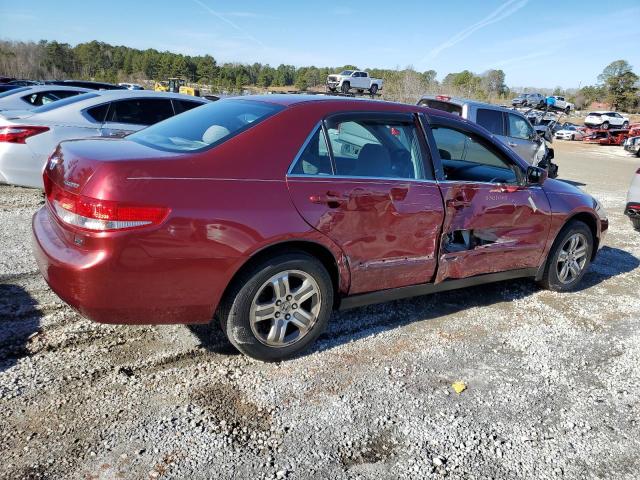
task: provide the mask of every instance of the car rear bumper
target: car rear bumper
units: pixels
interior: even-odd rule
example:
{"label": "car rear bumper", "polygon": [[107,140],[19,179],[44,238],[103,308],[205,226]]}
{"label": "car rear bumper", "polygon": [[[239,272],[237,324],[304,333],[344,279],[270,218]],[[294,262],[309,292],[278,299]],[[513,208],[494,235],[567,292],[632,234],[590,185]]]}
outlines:
{"label": "car rear bumper", "polygon": [[126,324],[189,324],[210,322],[222,294],[230,279],[239,259],[163,259],[151,257],[137,244],[120,245],[116,248],[88,250],[69,242],[52,219],[47,207],[43,207],[34,215],[32,223],[32,240],[34,253],[40,272],[53,291],[63,300],[85,317],[101,323]]}

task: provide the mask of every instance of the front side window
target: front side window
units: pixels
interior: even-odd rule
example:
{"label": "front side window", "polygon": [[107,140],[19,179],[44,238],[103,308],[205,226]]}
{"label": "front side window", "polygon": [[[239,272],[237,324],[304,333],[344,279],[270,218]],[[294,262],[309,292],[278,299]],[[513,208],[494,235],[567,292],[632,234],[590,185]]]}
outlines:
{"label": "front side window", "polygon": [[499,183],[516,183],[518,179],[516,172],[518,168],[488,145],[486,140],[468,133],[445,127],[433,126],[432,130],[436,145],[438,149],[446,179],[452,181],[469,181]]}
{"label": "front side window", "polygon": [[130,135],[126,138],[146,145],[168,151],[181,152],[203,150],[217,145],[254,126],[280,111],[284,107],[262,101],[227,99],[204,105],[200,108],[195,108],[157,124]]}
{"label": "front side window", "polygon": [[292,174],[320,175],[334,174],[338,176],[353,177],[425,179],[423,154],[418,131],[412,120],[381,118],[357,118],[349,119],[342,116],[325,121],[328,140],[333,158],[329,154],[329,149],[321,129],[316,132],[298,158],[291,171]]}
{"label": "front side window", "polygon": [[533,137],[533,130],[531,126],[527,120],[517,115],[512,114],[508,114],[508,120],[509,136],[515,138],[529,140]]}

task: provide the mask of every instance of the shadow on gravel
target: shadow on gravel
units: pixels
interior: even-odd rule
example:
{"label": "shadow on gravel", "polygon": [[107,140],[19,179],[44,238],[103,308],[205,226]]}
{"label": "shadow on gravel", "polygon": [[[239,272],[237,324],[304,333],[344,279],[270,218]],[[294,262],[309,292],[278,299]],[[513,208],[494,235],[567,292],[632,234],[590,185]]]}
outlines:
{"label": "shadow on gravel", "polygon": [[36,308],[37,302],[20,286],[9,284],[0,284],[0,373],[15,364],[17,360],[29,354],[27,344],[30,337],[40,329],[41,314]]}
{"label": "shadow on gravel", "polygon": [[577,288],[578,291],[586,289],[596,285],[610,278],[632,271],[640,266],[640,260],[630,253],[626,251],[613,247],[603,246],[598,253],[595,260],[592,264]]}
{"label": "shadow on gravel", "polygon": [[225,355],[238,355],[239,353],[229,341],[223,331],[219,328],[217,320],[211,323],[204,325],[188,325],[187,328],[197,337],[200,342],[202,347],[206,348],[209,352]]}
{"label": "shadow on gravel", "polygon": [[[422,296],[333,313],[327,331],[308,349],[296,356],[304,356],[312,352],[324,351],[343,344],[407,325],[417,321],[427,321],[476,307],[483,307],[525,298],[539,290],[536,284],[532,279],[523,279],[495,283],[442,293]],[[621,249],[606,246],[601,249],[577,290],[582,290],[597,285],[606,280],[633,270],[640,265],[640,260],[631,254]],[[239,355],[218,326],[217,321],[209,325],[193,325],[188,327],[208,351],[224,355]]]}

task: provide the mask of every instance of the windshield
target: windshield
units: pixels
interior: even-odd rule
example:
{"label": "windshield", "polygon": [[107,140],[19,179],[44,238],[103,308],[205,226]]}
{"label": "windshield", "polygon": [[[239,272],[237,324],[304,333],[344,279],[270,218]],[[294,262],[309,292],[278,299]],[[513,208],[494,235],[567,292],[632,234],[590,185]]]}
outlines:
{"label": "windshield", "polygon": [[31,89],[31,87],[22,87],[20,88],[16,88],[10,89],[2,93],[0,93],[0,98],[6,97],[13,94],[26,91]]}
{"label": "windshield", "polygon": [[173,152],[185,152],[203,150],[213,147],[254,126],[285,107],[260,101],[229,99],[219,101],[199,107],[161,122],[128,136],[127,138],[147,146]]}
{"label": "windshield", "polygon": [[341,72],[340,75],[347,76],[351,75],[354,72],[351,70],[345,70]]}
{"label": "windshield", "polygon": [[58,100],[36,108],[31,111],[34,113],[43,113],[71,104],[84,100],[100,96],[95,93],[84,93],[77,95],[73,96],[60,100]]}

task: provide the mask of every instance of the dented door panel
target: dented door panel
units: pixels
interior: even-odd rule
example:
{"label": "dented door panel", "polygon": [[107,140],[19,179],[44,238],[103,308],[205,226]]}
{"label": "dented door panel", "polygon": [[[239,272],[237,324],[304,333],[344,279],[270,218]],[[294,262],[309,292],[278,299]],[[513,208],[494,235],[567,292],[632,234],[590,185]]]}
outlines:
{"label": "dented door panel", "polygon": [[442,200],[438,186],[435,182],[426,181],[304,177],[289,177],[287,181],[292,200],[301,215],[312,227],[325,234],[339,245],[347,257],[351,274],[350,294],[400,287],[433,281],[437,263],[436,255],[440,236],[440,229],[444,218]]}
{"label": "dented door panel", "polygon": [[542,188],[468,182],[445,182],[440,182],[445,208],[445,217],[440,244],[439,264],[436,282],[451,278],[460,278],[515,269],[536,267],[540,265],[547,240],[551,221],[551,208]]}

